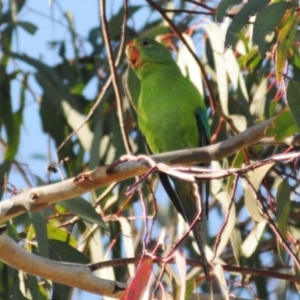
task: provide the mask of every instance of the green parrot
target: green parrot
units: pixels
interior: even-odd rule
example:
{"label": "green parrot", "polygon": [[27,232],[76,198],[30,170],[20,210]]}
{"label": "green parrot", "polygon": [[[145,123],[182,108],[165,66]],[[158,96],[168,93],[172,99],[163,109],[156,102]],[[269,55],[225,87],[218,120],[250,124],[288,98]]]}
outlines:
{"label": "green parrot", "polygon": [[[131,65],[141,82],[141,90],[137,105],[138,125],[144,136],[150,151],[154,154],[209,145],[210,133],[204,100],[197,89],[189,79],[183,76],[178,66],[172,57],[171,53],[161,44],[150,38],[138,38],[129,42],[126,47],[126,53]],[[175,207],[189,225],[194,221],[200,208],[195,192],[200,196],[201,216],[193,228],[193,233],[201,255],[203,266],[207,281],[210,281],[209,269],[204,249],[205,245],[205,227],[204,215],[208,216],[208,185],[203,186],[203,182],[198,185],[174,177],[170,178],[174,182],[175,190],[173,189],[168,176],[160,172],[159,177],[163,185]],[[205,208],[203,204],[204,193],[206,200]],[[194,191],[196,186],[199,191]]]}

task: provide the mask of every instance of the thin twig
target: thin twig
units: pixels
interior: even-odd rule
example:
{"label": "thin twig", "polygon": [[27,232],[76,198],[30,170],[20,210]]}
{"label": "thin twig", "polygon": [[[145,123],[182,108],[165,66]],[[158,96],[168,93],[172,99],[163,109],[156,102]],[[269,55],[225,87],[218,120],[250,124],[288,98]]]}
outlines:
{"label": "thin twig", "polygon": [[203,15],[207,15],[214,16],[215,14],[215,12],[207,12],[199,11],[184,9],[163,9],[164,12],[169,13],[167,12],[181,13],[198,14]]}
{"label": "thin twig", "polygon": [[195,4],[197,6],[199,6],[205,9],[209,10],[213,12],[217,10],[214,8],[212,8],[204,3],[198,2],[200,1],[190,0],[186,0],[184,1],[189,2]]}
{"label": "thin twig", "polygon": [[103,36],[107,51],[107,56],[112,77],[113,85],[115,93],[117,104],[119,123],[123,141],[127,154],[131,154],[131,148],[128,136],[126,132],[123,115],[123,105],[121,97],[121,92],[117,72],[115,66],[110,36],[108,28],[108,24],[106,16],[106,0],[100,0],[100,13],[102,29]]}
{"label": "thin twig", "polygon": [[[300,282],[300,276],[295,275],[291,274],[285,274],[271,270],[269,268],[263,269],[243,267],[222,264],[222,268],[226,271],[234,273],[239,273],[245,275],[261,276],[274,278],[286,280],[290,282]],[[88,266],[92,272],[102,268],[123,266],[130,264],[138,264],[141,258],[142,257],[132,257],[134,258],[117,259],[96,263],[89,264]],[[155,256],[151,255],[154,262],[166,264],[167,263],[174,263],[174,259],[171,259],[166,262],[165,258],[160,256]],[[193,267],[201,267],[202,265],[200,261],[191,259],[186,259],[186,265]]]}

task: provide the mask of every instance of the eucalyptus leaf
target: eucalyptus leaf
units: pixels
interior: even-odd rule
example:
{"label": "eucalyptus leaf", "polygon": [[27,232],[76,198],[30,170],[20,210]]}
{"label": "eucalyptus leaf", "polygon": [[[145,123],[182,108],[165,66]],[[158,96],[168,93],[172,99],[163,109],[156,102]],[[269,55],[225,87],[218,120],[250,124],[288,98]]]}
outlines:
{"label": "eucalyptus leaf", "polygon": [[87,201],[80,197],[79,197],[68,200],[67,200],[60,202],[60,206],[61,205],[70,211],[74,213],[80,217],[84,220],[92,224],[96,224],[101,228],[106,231],[108,231],[108,228],[99,215],[95,210],[91,204]]}
{"label": "eucalyptus leaf", "polygon": [[229,26],[227,30],[226,36],[225,45],[228,48],[232,46],[237,39],[238,38],[238,34],[243,27],[244,26],[248,23],[250,17],[261,11],[263,7],[267,5],[269,2],[269,0],[259,0],[261,1],[253,0],[249,0],[236,15],[233,20]]}

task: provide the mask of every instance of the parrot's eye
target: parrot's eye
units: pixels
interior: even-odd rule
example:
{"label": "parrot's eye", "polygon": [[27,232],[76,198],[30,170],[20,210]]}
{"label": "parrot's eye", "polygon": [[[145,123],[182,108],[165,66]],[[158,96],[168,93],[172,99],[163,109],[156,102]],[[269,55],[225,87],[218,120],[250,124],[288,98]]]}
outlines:
{"label": "parrot's eye", "polygon": [[148,46],[149,44],[150,43],[146,40],[144,40],[142,44],[144,46]]}

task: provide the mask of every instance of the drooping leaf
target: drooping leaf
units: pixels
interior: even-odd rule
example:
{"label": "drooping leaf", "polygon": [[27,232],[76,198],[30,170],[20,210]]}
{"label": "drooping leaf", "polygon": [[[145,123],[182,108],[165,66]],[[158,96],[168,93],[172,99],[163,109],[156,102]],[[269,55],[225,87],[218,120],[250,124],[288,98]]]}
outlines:
{"label": "drooping leaf", "polygon": [[231,6],[233,6],[242,2],[242,0],[222,0],[221,2],[220,0],[219,6],[218,4],[216,19],[217,17],[217,22],[222,22],[223,18],[227,15],[226,14]]}
{"label": "drooping leaf", "polygon": [[219,263],[218,262],[215,266],[215,273],[219,283],[220,287],[222,291],[222,295],[224,296],[224,299],[229,300],[229,296],[227,282],[225,275],[224,270],[221,264]]}
{"label": "drooping leaf", "polygon": [[29,213],[34,229],[35,233],[35,237],[38,243],[38,249],[39,255],[47,258],[49,257],[48,242],[46,225],[45,221],[44,212],[42,211],[38,211],[40,212],[31,212]]}
{"label": "drooping leaf", "polygon": [[[261,212],[257,203],[257,200],[254,192],[247,182],[245,182],[246,186],[245,191],[245,204],[249,213],[250,214],[254,221],[261,222],[266,222],[266,219],[262,216]],[[248,178],[251,182],[254,188],[258,191],[260,186],[263,179],[274,164],[267,164],[252,171],[247,174]]]}
{"label": "drooping leaf", "polygon": [[[108,28],[110,33],[110,36],[112,40],[120,40],[120,32],[121,34],[120,28],[122,27],[124,20],[124,8],[122,5],[120,9],[118,12],[118,13],[111,17],[108,24]],[[127,18],[129,18],[136,12],[141,8],[141,6],[137,6],[131,5],[128,8],[128,13]]]}
{"label": "drooping leaf", "polygon": [[[291,207],[290,197],[291,189],[288,183],[288,179],[286,178],[279,184],[276,197],[276,208],[277,224],[279,232],[281,233],[284,239],[286,239],[288,230],[289,218]],[[278,239],[277,244],[280,255],[283,262],[284,262],[284,259],[285,249]]]}
{"label": "drooping leaf", "polygon": [[299,81],[295,79],[291,79],[289,82],[287,89],[287,100],[290,111],[293,116],[294,120],[297,124],[300,129],[300,101],[299,97],[300,93],[300,81]]}
{"label": "drooping leaf", "polygon": [[54,300],[67,299],[71,296],[70,295],[71,288],[68,286],[60,284],[54,282],[53,285],[53,292],[52,299]]}
{"label": "drooping leaf", "polygon": [[253,41],[259,48],[259,52],[262,57],[264,57],[266,52],[269,50],[269,44],[270,44],[267,40],[267,36],[274,32],[280,21],[285,13],[286,9],[290,7],[290,3],[283,1],[281,2],[273,3],[269,5],[263,7],[259,13],[254,23],[253,36]]}
{"label": "drooping leaf", "polygon": [[32,23],[31,22],[19,21],[18,22],[14,24],[21,27],[29,33],[31,34],[35,34],[36,30],[37,32],[38,27]]}
{"label": "drooping leaf", "polygon": [[242,67],[246,68],[250,71],[254,69],[259,66],[262,60],[261,56],[259,54],[258,49],[252,49],[243,56],[239,58],[239,62]]}
{"label": "drooping leaf", "polygon": [[9,173],[12,163],[11,161],[5,161],[1,164],[0,165],[0,186],[4,188],[0,189],[0,196],[2,196],[2,194],[6,189],[7,188],[6,186],[7,182],[6,181],[9,175]]}
{"label": "drooping leaf", "polygon": [[182,252],[176,251],[175,256],[175,264],[178,270],[178,274],[180,282],[179,290],[180,296],[177,298],[181,299],[185,299],[186,297],[186,275],[187,277],[186,270],[186,260]]}
{"label": "drooping leaf", "polygon": [[262,222],[256,223],[255,221],[254,226],[254,227],[248,235],[244,241],[241,246],[242,252],[244,257],[249,257],[253,255],[256,251],[260,240],[265,230],[265,228],[267,225],[267,223],[266,222]]}
{"label": "drooping leaf", "polygon": [[53,239],[49,239],[48,241],[49,249],[49,257],[54,260],[59,261],[65,262],[86,264],[90,263],[90,261],[88,257],[81,252],[79,251],[75,248],[69,245],[68,243]]}
{"label": "drooping leaf", "polygon": [[6,143],[4,150],[4,160],[9,161],[13,161],[18,151],[20,136],[20,127],[22,123],[22,109],[17,113],[13,113],[12,103],[11,98],[11,81],[18,75],[18,70],[10,74],[9,75],[3,65],[0,65],[0,130],[3,126],[7,138]]}
{"label": "drooping leaf", "polygon": [[[293,264],[293,274],[297,275],[295,276],[300,276],[300,271],[296,264]],[[300,282],[296,281],[295,284],[295,286],[299,295],[300,292]],[[295,254],[298,258],[300,254],[300,251],[298,247],[295,250]]]}
{"label": "drooping leaf", "polygon": [[290,111],[286,109],[278,115],[276,117],[273,122],[271,126],[267,128],[266,133],[267,136],[275,137],[275,140],[280,141],[294,134],[299,132],[299,128],[296,123],[291,112]]}
{"label": "drooping leaf", "polygon": [[[126,256],[129,257],[133,257],[134,255],[134,241],[132,235],[132,228],[130,224],[126,218],[122,217],[118,217],[117,219],[120,223],[123,235],[124,249],[125,247]],[[130,276],[134,276],[134,273],[135,269],[133,265],[128,265],[128,271]]]}
{"label": "drooping leaf", "polygon": [[270,0],[259,0],[261,1],[253,0],[249,0],[239,12],[238,12],[229,26],[226,34],[225,47],[229,48],[230,47],[231,47],[238,37],[238,34],[242,28],[246,25],[249,20],[249,18],[257,13],[262,10],[262,8],[268,4]]}
{"label": "drooping leaf", "polygon": [[230,204],[230,196],[224,191],[223,191],[216,195],[217,200],[221,202],[223,210],[225,214],[229,212],[229,213],[226,226],[221,230],[223,230],[218,243],[218,248],[215,249],[215,253],[216,257],[219,257],[227,245],[229,240],[230,240],[232,231],[234,228],[236,221],[236,213],[235,206],[233,203],[230,212],[228,210]]}
{"label": "drooping leaf", "polygon": [[276,68],[276,77],[279,82],[283,80],[283,71],[285,67],[287,56],[288,58],[289,51],[292,46],[294,42],[298,26],[298,15],[292,15],[292,16],[286,19],[279,30],[277,47],[276,48],[275,64]]}
{"label": "drooping leaf", "polygon": [[23,273],[23,279],[27,293],[26,294],[31,296],[32,297],[31,299],[43,300],[44,299],[46,300],[46,297],[42,297],[42,296],[39,289],[39,284],[38,280],[36,276],[28,275],[30,274]]}
{"label": "drooping leaf", "polygon": [[231,243],[235,260],[238,266],[242,265],[241,264],[242,250],[241,252],[242,239],[240,227],[239,229],[238,226],[235,226],[235,228],[233,228],[230,238]]}
{"label": "drooping leaf", "polygon": [[[214,61],[216,81],[217,81],[218,89],[219,96],[223,111],[228,115],[228,88],[227,73],[225,60],[225,56],[223,55],[224,49],[224,36],[223,32],[220,27],[213,23],[203,26],[207,33],[210,41]],[[236,70],[236,67],[231,70]]]}
{"label": "drooping leaf", "polygon": [[68,232],[62,228],[60,228],[56,226],[50,225],[48,223],[47,228],[47,235],[48,239],[53,239],[58,240],[64,242],[69,242],[67,243],[73,247],[76,247],[77,242],[75,238]]}
{"label": "drooping leaf", "polygon": [[197,284],[194,278],[190,278],[192,279],[187,280],[185,284],[186,286],[185,300],[186,300],[190,299],[191,295],[196,288],[197,288]]}
{"label": "drooping leaf", "polygon": [[96,224],[104,230],[108,231],[108,228],[93,207],[89,202],[80,197],[77,197],[70,200],[67,200],[60,202],[60,205],[79,216],[84,220],[92,224]]}
{"label": "drooping leaf", "polygon": [[[199,66],[190,52],[186,46],[182,43],[181,42],[177,57],[177,64],[178,64],[180,68],[182,73],[192,81],[197,88],[199,92],[203,97],[204,94],[203,89],[203,85],[201,75],[201,71],[199,67]],[[186,34],[183,34],[184,39],[193,51],[195,53],[196,53],[196,49],[193,41],[191,37]]]}
{"label": "drooping leaf", "polygon": [[268,78],[264,78],[264,76],[260,81],[258,86],[253,96],[252,102],[250,106],[250,111],[252,115],[259,119],[263,118],[265,104],[267,97],[268,82]]}

